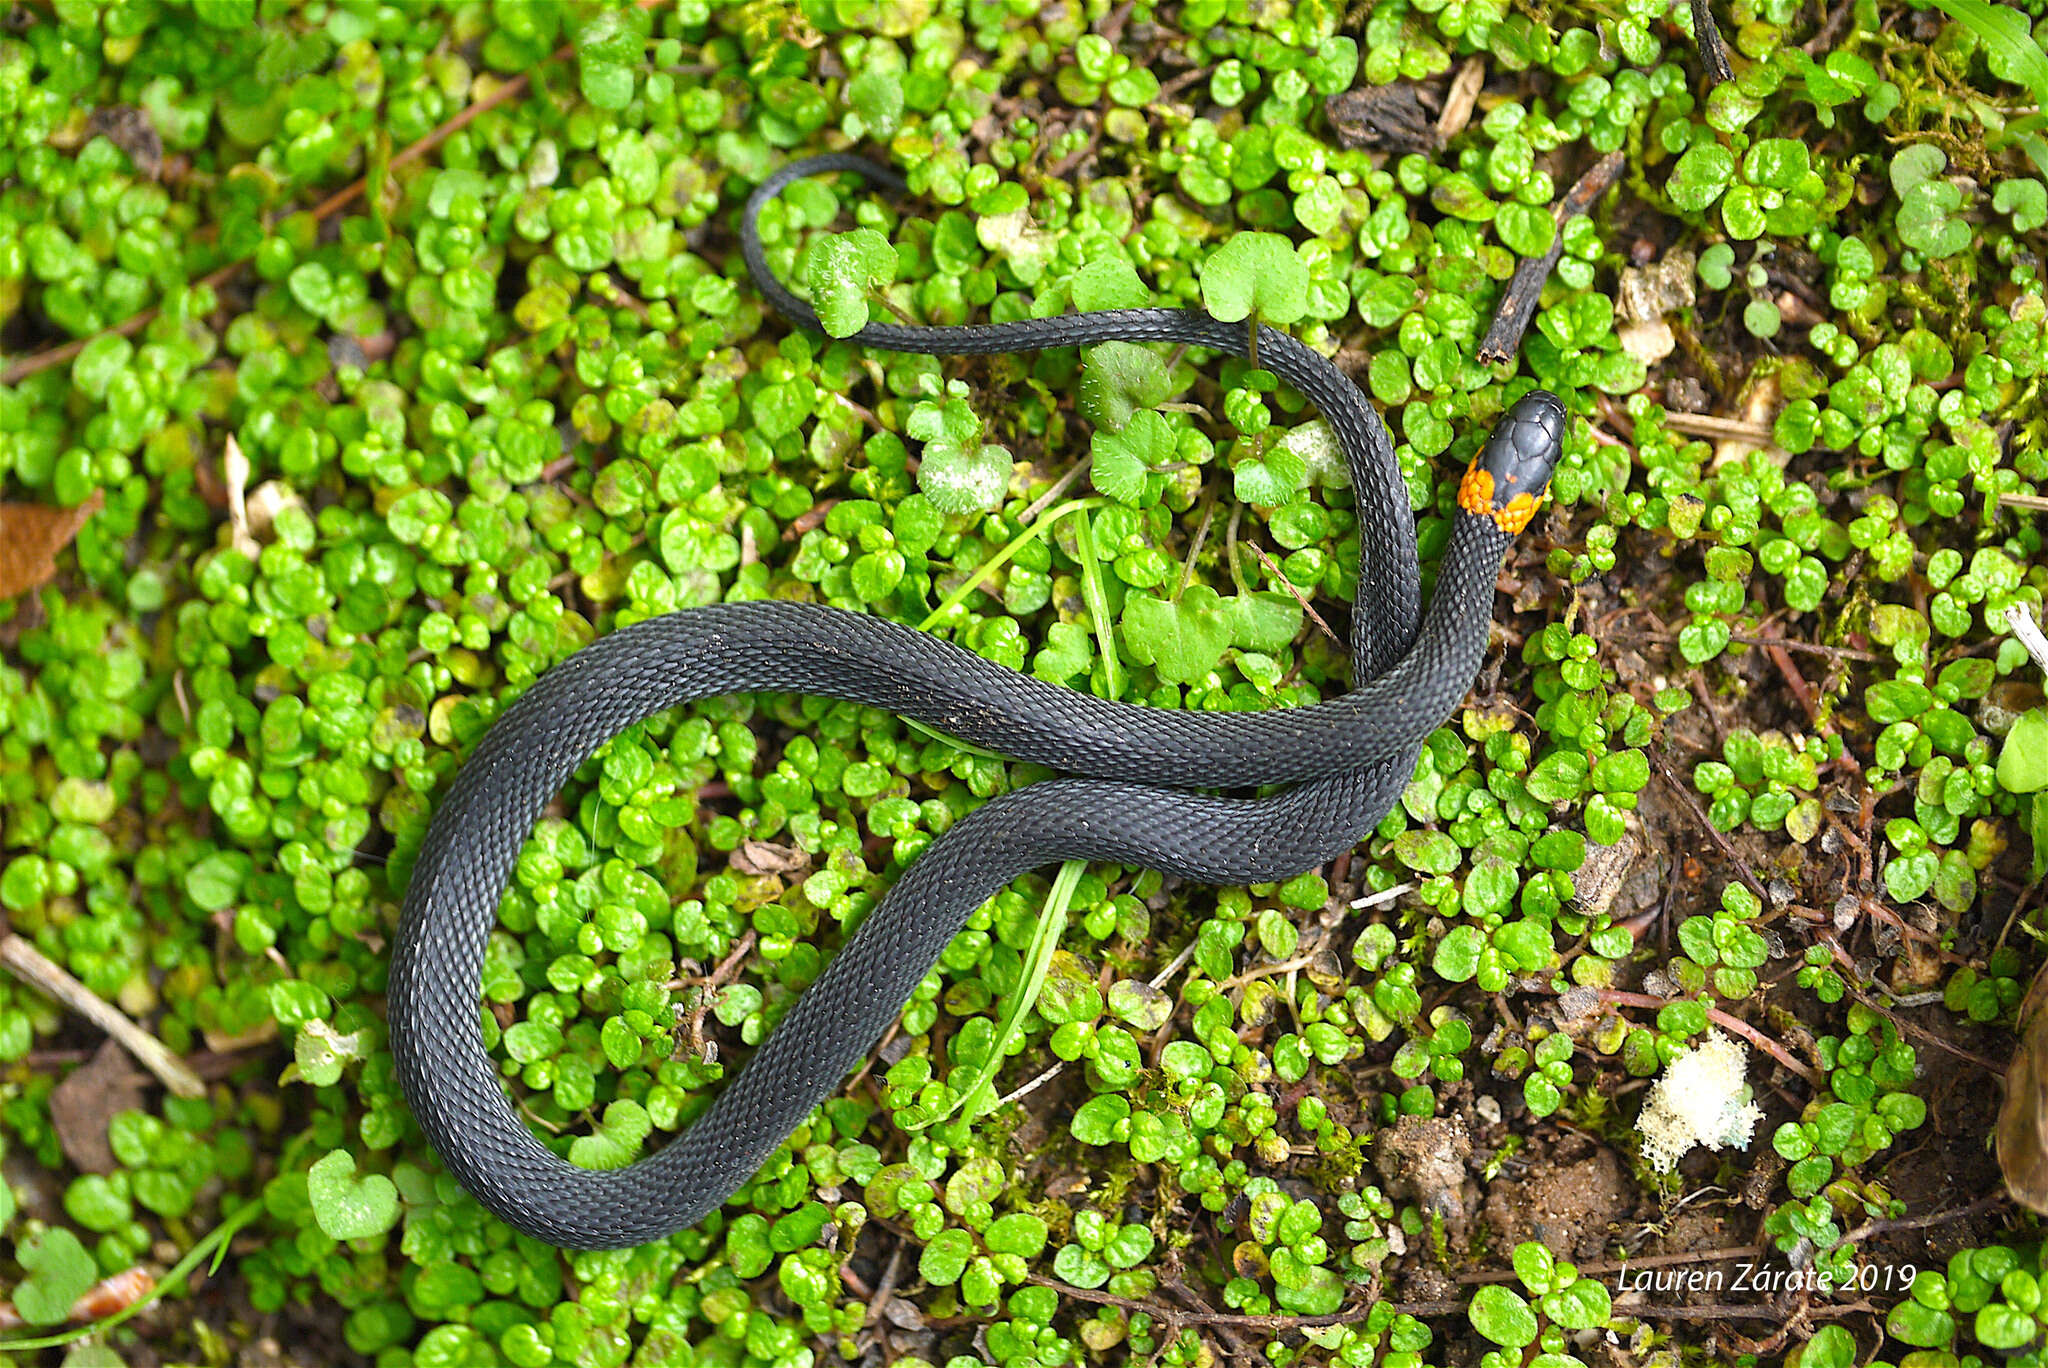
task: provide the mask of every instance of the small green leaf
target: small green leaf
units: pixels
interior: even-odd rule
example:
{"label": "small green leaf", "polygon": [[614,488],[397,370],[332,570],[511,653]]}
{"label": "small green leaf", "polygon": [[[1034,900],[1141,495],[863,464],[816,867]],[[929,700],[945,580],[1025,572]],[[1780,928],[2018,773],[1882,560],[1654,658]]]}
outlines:
{"label": "small green leaf", "polygon": [[848,102],[859,115],[870,133],[878,139],[886,139],[893,135],[900,121],[905,105],[902,73],[870,66],[848,84],[847,92]]}
{"label": "small green leaf", "polygon": [[988,1228],[985,1237],[990,1252],[1011,1254],[1024,1258],[1034,1258],[1042,1251],[1048,1237],[1048,1227],[1043,1219],[1031,1213],[1013,1212],[997,1218]]}
{"label": "small green leaf", "polygon": [[1485,948],[1485,937],[1478,927],[1468,922],[1456,925],[1438,942],[1433,959],[1433,969],[1441,977],[1453,982],[1467,982],[1477,974],[1482,953]]}
{"label": "small green leaf", "polygon": [[15,1309],[31,1324],[44,1325],[60,1324],[69,1318],[70,1308],[91,1288],[97,1277],[97,1265],[70,1229],[55,1227],[41,1231],[18,1244],[16,1257],[29,1274],[13,1291]]}
{"label": "small green leaf", "polygon": [[631,101],[634,89],[633,71],[624,66],[586,60],[580,67],[580,88],[585,98],[599,109],[615,111],[624,109]]}
{"label": "small green leaf", "polygon": [[237,851],[216,851],[193,865],[187,872],[185,878],[186,891],[200,907],[210,912],[222,911],[231,906],[238,897],[252,866],[249,857]]}
{"label": "small green leaf", "polygon": [[2012,793],[2034,793],[2048,787],[2048,710],[2036,708],[2022,714],[2004,741],[1997,766],[1997,778],[2001,786]]}
{"label": "small green leaf", "polygon": [[1153,409],[1171,393],[1171,381],[1162,359],[1148,348],[1134,343],[1110,341],[1088,349],[1084,355],[1085,367],[1077,391],[1077,403],[1083,416],[1098,427],[1117,433],[1127,426],[1138,411]]}
{"label": "small green leaf", "polygon": [[312,1165],[307,1174],[307,1193],[317,1224],[331,1239],[342,1240],[369,1238],[386,1233],[396,1222],[399,1214],[398,1191],[390,1178],[380,1174],[357,1175],[354,1157],[345,1150],[333,1150]]}
{"label": "small green leaf", "polygon": [[1475,1291],[1467,1311],[1474,1328],[1494,1343],[1510,1348],[1521,1348],[1534,1342],[1538,1333],[1537,1317],[1527,1302],[1510,1288],[1499,1284],[1488,1284]]}
{"label": "small green leaf", "polygon": [[1699,212],[1711,206],[1725,191],[1734,174],[1735,157],[1727,147],[1716,141],[1701,141],[1694,144],[1675,162],[1665,190],[1676,207],[1685,212]]}
{"label": "small green leaf", "polygon": [[584,1168],[601,1169],[624,1167],[637,1157],[641,1144],[651,1130],[651,1120],[645,1108],[637,1102],[621,1100],[610,1103],[605,1109],[601,1126],[596,1134],[578,1137],[571,1145],[570,1160]]}
{"label": "small green leaf", "polygon": [[1204,307],[1219,321],[1232,322],[1246,319],[1256,312],[1261,322],[1285,327],[1307,315],[1309,272],[1289,239],[1274,233],[1251,232],[1235,234],[1201,264],[1199,275]]}
{"label": "small green leaf", "polygon": [[1291,644],[1300,631],[1304,615],[1300,605],[1290,596],[1275,592],[1265,591],[1234,596],[1226,602],[1232,614],[1232,642],[1244,650],[1274,654]]}
{"label": "small green leaf", "polygon": [[1000,507],[1009,483],[1013,462],[1009,449],[998,445],[971,446],[945,441],[928,443],[918,473],[919,487],[933,505],[945,513],[964,514],[991,510]]}
{"label": "small green leaf", "polygon": [[1207,676],[1216,667],[1231,642],[1234,624],[1232,610],[1211,587],[1198,584],[1190,587],[1178,601],[1168,601],[1149,594],[1132,594],[1126,601],[1122,622],[1123,636],[1132,658],[1155,667],[1163,681],[1187,684]]}
{"label": "small green leaf", "polygon": [[1075,1112],[1069,1127],[1075,1138],[1086,1144],[1100,1146],[1111,1144],[1116,1139],[1119,1126],[1128,1124],[1131,1112],[1130,1103],[1118,1093],[1098,1094],[1081,1105]]}
{"label": "small green leaf", "polygon": [[1135,412],[1121,431],[1098,428],[1091,437],[1092,461],[1089,474],[1095,489],[1123,503],[1136,506],[1145,488],[1145,477],[1154,468],[1172,459],[1176,449],[1174,436],[1163,415],[1149,408]]}
{"label": "small green leaf", "polygon": [[2002,181],[1993,195],[1993,206],[1996,211],[2010,215],[2015,230],[2025,233],[2048,223],[2048,190],[2041,181],[2030,177]]}
{"label": "small green leaf", "polygon": [[1091,260],[1075,274],[1070,287],[1070,295],[1075,309],[1083,311],[1095,311],[1144,308],[1152,303],[1151,291],[1146,287],[1129,260],[1121,255],[1106,255]]}
{"label": "small green leaf", "polygon": [[897,256],[883,235],[872,229],[864,228],[815,240],[806,249],[803,263],[815,307],[825,331],[835,338],[850,337],[865,327],[869,319],[868,299],[872,290],[895,280]]}
{"label": "small green leaf", "polygon": [[1929,143],[1914,143],[1903,148],[1893,156],[1889,168],[1889,174],[1895,194],[1902,200],[1915,188],[1939,175],[1946,167],[1946,156],[1939,148]]}

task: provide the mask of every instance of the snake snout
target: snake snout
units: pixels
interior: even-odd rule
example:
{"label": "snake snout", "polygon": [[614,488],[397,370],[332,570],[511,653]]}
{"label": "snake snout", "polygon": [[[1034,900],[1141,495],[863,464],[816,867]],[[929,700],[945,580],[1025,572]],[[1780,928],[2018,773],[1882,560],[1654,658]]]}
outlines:
{"label": "snake snout", "polygon": [[1520,532],[1532,518],[1560,458],[1567,417],[1563,404],[1552,392],[1536,390],[1522,397],[1498,423],[1466,473],[1458,501],[1469,512],[1491,517],[1505,532]]}

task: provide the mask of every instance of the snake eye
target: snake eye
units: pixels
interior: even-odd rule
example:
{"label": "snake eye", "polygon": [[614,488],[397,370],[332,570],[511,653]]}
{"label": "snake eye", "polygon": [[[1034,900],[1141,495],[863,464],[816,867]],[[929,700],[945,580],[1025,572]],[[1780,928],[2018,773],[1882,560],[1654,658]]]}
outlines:
{"label": "snake eye", "polygon": [[1466,511],[1491,517],[1504,531],[1520,532],[1532,518],[1561,455],[1566,422],[1565,407],[1555,395],[1538,389],[1522,397],[1498,423],[1468,470],[1459,492],[1459,503]]}

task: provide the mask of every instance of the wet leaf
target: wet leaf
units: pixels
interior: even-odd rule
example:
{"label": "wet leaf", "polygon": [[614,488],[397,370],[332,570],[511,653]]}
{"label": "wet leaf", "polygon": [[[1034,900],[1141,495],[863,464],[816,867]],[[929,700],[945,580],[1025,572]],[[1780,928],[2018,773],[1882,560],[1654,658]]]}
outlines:
{"label": "wet leaf", "polygon": [[104,497],[96,489],[84,503],[69,509],[29,503],[0,503],[0,599],[11,598],[47,583],[56,573],[55,557],[71,543],[88,518],[101,509]]}
{"label": "wet leaf", "polygon": [[2048,1213],[2048,1013],[2039,1010],[2048,995],[2048,966],[2035,979],[2020,1009],[2021,1034],[2007,1071],[2005,1099],[1995,1127],[1995,1147],[2008,1192],[2018,1202],[2037,1212]]}

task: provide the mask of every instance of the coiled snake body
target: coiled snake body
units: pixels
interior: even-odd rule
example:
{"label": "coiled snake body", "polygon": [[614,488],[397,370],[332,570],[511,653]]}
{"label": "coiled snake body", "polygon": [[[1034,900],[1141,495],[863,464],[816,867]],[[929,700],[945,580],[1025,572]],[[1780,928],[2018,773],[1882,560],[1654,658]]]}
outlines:
{"label": "coiled snake body", "polygon": [[[1311,707],[1224,714],[1147,709],[1044,683],[903,625],[824,606],[774,601],[705,605],[636,623],[591,644],[545,674],[492,725],[436,811],[413,872],[394,949],[387,999],[391,1047],[407,1102],[450,1172],[511,1226],[562,1247],[611,1249],[659,1239],[699,1221],[745,1183],[871,1048],[975,909],[1021,873],[1070,858],[1146,867],[1221,886],[1281,880],[1350,850],[1388,811],[1410,776],[1421,743],[1464,698],[1485,651],[1495,580],[1508,545],[1533,512],[1560,451],[1565,412],[1554,395],[1532,391],[1511,408],[1468,470],[1426,620],[1406,488],[1382,423],[1349,379],[1287,334],[1259,329],[1258,360],[1319,407],[1350,463],[1363,559],[1352,626],[1355,690]],[[699,1121],[655,1153],[619,1170],[585,1171],[542,1146],[513,1108],[479,1034],[480,977],[486,942],[515,859],[545,805],[594,749],[634,722],[684,702],[734,692],[812,693],[889,710],[988,749],[1084,777],[1044,781],[994,799],[958,822],[913,863]],[[1193,310],[1139,308],[961,328],[870,324],[852,339],[873,348],[943,354],[990,354],[1122,340],[1176,342],[1245,356],[1249,330]],[[769,272],[755,223],[761,206],[797,177],[847,171],[900,190],[895,175],[857,156],[825,156],[792,163],[758,188],[743,213],[743,250],[759,289],[791,321],[816,329],[818,317]],[[1271,798],[1228,798],[1188,790],[1294,784]]]}

